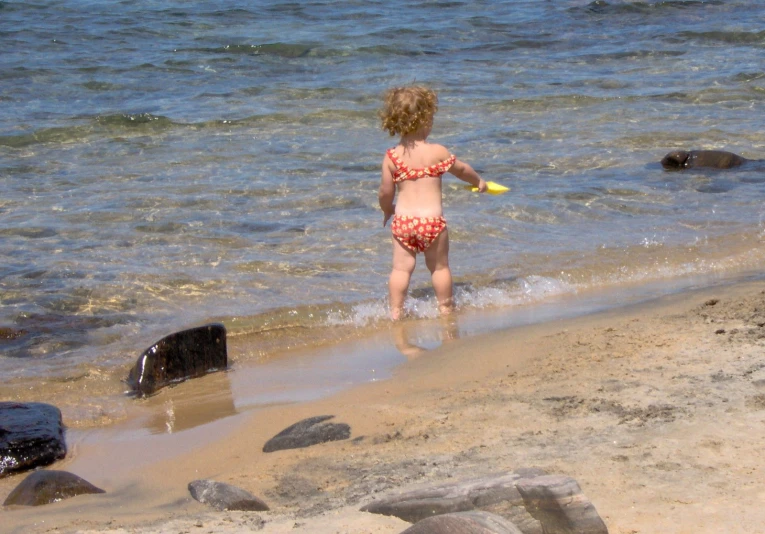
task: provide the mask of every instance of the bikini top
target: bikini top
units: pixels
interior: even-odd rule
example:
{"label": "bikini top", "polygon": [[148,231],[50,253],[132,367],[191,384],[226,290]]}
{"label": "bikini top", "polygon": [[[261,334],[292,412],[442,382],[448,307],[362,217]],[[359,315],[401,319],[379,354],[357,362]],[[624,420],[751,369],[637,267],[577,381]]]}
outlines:
{"label": "bikini top", "polygon": [[440,162],[424,168],[410,169],[395,153],[393,147],[386,152],[388,156],[394,164],[396,168],[393,174],[393,182],[398,183],[407,180],[414,180],[424,177],[432,177],[439,178],[450,169],[456,160],[456,156],[452,154],[446,159]]}

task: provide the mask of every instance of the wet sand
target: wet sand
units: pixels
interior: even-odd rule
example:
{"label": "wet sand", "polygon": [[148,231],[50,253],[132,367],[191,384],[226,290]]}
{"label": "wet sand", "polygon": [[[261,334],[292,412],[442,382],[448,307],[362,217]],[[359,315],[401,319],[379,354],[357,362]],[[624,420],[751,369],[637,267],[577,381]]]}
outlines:
{"label": "wet sand", "polygon": [[[765,467],[762,443],[765,436],[765,282],[757,281],[688,292],[601,313],[525,326],[454,340],[431,351],[405,345],[405,329],[391,331],[410,359],[396,368],[391,379],[356,386],[323,398],[246,411],[220,419],[220,413],[235,413],[225,395],[215,399],[225,373],[174,387],[172,411],[163,397],[142,406],[135,432],[110,440],[79,433],[67,459],[50,468],[70,470],[109,492],[104,495],[83,496],[39,508],[4,508],[0,516],[2,532],[212,532],[399,533],[409,525],[401,520],[357,511],[377,496],[408,488],[534,466],[575,478],[613,533],[761,532],[765,519],[765,495],[761,482]],[[260,451],[267,440],[287,426],[306,417],[328,414],[351,426],[353,439],[267,454]],[[240,486],[268,502],[271,512],[216,512],[193,500],[187,490],[188,481],[206,477]],[[177,424],[174,435],[146,432],[146,416],[158,427]],[[23,475],[0,480],[0,499],[4,499]],[[212,395],[200,410],[193,410],[195,394]],[[204,412],[212,405],[218,416]]]}

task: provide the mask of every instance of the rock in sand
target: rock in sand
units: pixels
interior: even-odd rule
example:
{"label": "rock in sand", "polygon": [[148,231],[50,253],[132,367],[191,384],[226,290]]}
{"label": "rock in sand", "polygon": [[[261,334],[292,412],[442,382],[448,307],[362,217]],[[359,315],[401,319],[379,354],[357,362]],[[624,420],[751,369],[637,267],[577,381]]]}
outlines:
{"label": "rock in sand", "polygon": [[10,493],[5,501],[3,506],[14,505],[37,506],[64,500],[82,494],[92,494],[105,493],[105,491],[95,486],[78,476],[65,471],[41,470],[30,474]]}
{"label": "rock in sand", "polygon": [[202,503],[208,504],[219,511],[229,510],[230,511],[268,511],[269,507],[265,502],[243,489],[227,484],[211,480],[196,480],[189,483],[188,488],[193,498]]}
{"label": "rock in sand", "polygon": [[272,438],[264,445],[263,452],[271,452],[288,449],[302,448],[330,441],[344,440],[349,438],[351,433],[350,426],[344,423],[325,423],[323,422],[334,417],[333,415],[324,415],[305,419],[288,427]]}
{"label": "rock in sand", "polygon": [[226,329],[222,324],[212,324],[171,334],[162,339],[144,352],[139,358],[126,380],[134,392],[141,396],[150,395],[169,384],[202,376],[210,372],[227,369]]}

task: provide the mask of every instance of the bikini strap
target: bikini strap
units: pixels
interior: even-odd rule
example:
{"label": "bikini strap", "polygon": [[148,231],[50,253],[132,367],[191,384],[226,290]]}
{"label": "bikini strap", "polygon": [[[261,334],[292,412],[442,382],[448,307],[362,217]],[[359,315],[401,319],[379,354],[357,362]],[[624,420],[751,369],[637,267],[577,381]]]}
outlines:
{"label": "bikini strap", "polygon": [[416,179],[425,176],[432,176],[435,172],[439,177],[449,170],[456,160],[456,156],[452,154],[446,159],[435,164],[422,168],[411,169],[398,157],[393,148],[387,150],[387,154],[393,163],[396,169],[394,176],[394,181],[398,182],[410,179]]}
{"label": "bikini strap", "polygon": [[407,167],[396,154],[394,151],[394,148],[390,148],[387,152],[388,157],[390,158],[397,170],[402,168],[406,169]]}

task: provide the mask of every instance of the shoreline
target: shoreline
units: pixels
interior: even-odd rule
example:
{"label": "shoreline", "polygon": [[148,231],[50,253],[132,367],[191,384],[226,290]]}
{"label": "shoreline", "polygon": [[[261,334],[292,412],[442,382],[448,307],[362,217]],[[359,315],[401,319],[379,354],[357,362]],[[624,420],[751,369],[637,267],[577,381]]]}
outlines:
{"label": "shoreline", "polygon": [[[204,524],[210,532],[250,531],[254,521],[263,521],[262,532],[401,532],[409,525],[398,519],[357,512],[375,496],[418,485],[534,466],[575,478],[613,533],[718,531],[737,523],[742,532],[757,532],[765,516],[760,510],[765,494],[752,493],[765,462],[759,447],[765,415],[765,363],[759,364],[763,346],[756,320],[758,303],[765,310],[765,281],[747,281],[678,293],[593,314],[504,329],[452,341],[397,366],[391,379],[357,385],[322,398],[252,410],[181,432],[189,446],[183,451],[141,448],[149,440],[140,433],[119,448],[84,440],[76,443],[68,458],[48,468],[72,471],[109,492],[102,496],[84,496],[34,509],[3,509],[3,521],[12,532],[174,532]],[[268,439],[299,419],[327,413],[352,427],[351,440],[265,454],[260,449]],[[197,478],[210,478],[245,488],[271,505],[271,513],[214,512],[191,498],[185,485]],[[145,463],[100,475],[94,459],[107,463],[129,450],[142,456]],[[25,474],[0,480],[0,498],[4,499]],[[220,384],[208,379],[186,389],[213,393]]]}

